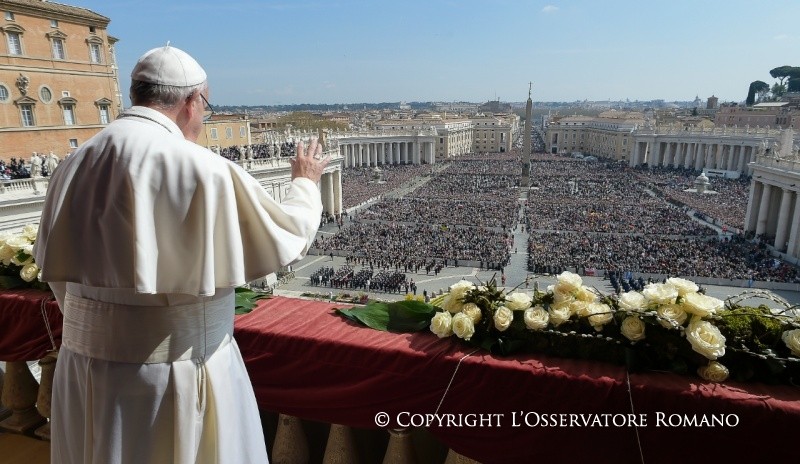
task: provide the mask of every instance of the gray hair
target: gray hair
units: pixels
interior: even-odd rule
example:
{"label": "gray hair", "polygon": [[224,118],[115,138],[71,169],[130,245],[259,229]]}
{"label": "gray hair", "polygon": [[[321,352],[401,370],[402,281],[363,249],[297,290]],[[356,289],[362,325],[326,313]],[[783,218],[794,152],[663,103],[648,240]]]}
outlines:
{"label": "gray hair", "polygon": [[188,98],[194,93],[202,90],[207,86],[206,82],[193,86],[183,87],[154,84],[136,80],[132,80],[130,90],[130,98],[133,105],[142,106],[152,106],[166,108],[171,108],[180,102]]}

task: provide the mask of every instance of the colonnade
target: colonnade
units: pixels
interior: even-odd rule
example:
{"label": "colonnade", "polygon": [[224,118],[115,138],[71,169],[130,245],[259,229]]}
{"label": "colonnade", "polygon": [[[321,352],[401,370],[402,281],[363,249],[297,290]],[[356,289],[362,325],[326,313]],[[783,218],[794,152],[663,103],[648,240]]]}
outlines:
{"label": "colonnade", "polygon": [[736,143],[716,140],[712,141],[695,140],[691,141],[662,141],[655,139],[642,141],[637,139],[628,164],[632,167],[646,164],[651,167],[659,166],[692,169],[696,171],[707,169],[730,171],[736,171],[742,174],[747,174],[748,163],[754,161],[761,141],[740,142]]}
{"label": "colonnade", "polygon": [[435,164],[434,140],[422,140],[396,141],[377,140],[373,141],[355,141],[339,140],[339,147],[340,153],[343,159],[343,167],[373,166],[407,164]]}
{"label": "colonnade", "polygon": [[800,197],[800,161],[778,160],[760,156],[755,164],[745,224],[745,231],[765,236],[772,242],[775,250],[785,253],[792,258],[800,258]]}

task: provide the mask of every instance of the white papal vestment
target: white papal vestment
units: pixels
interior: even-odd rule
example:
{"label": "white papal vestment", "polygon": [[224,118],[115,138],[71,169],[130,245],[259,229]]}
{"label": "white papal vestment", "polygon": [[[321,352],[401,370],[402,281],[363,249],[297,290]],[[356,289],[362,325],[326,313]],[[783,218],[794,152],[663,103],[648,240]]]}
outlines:
{"label": "white papal vestment", "polygon": [[55,375],[52,411],[52,462],[57,463],[256,463],[268,461],[253,389],[233,336],[233,287],[275,271],[305,254],[316,232],[322,210],[318,188],[310,179],[296,178],[282,204],[277,203],[240,167],[185,139],[176,125],[160,112],[136,106],[91,139],[58,167],[50,182],[34,253],[43,271],[42,280],[50,282],[64,314],[64,332]]}

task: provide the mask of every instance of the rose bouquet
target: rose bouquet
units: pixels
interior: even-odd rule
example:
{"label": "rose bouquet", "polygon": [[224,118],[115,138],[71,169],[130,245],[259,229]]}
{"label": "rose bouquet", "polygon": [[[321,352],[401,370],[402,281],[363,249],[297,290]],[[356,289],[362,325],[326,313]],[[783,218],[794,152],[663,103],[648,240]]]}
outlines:
{"label": "rose bouquet", "polygon": [[[720,382],[730,378],[742,381],[752,380],[789,383],[800,379],[800,322],[787,310],[776,314],[766,306],[752,308],[708,296],[692,281],[676,278],[648,285],[640,292],[632,291],[616,296],[605,295],[584,285],[580,276],[566,271],[558,276],[557,283],[543,292],[506,292],[498,288],[493,279],[485,283],[457,282],[448,292],[412,312],[419,326],[424,326],[441,338],[455,338],[501,355],[523,352],[536,352],[562,357],[590,359],[628,365],[629,370],[665,370],[686,374],[697,374],[706,380]],[[387,321],[381,330],[398,330],[408,312],[380,312],[380,308],[372,308],[368,317]],[[348,316],[357,320],[358,309],[354,308]],[[429,325],[419,322],[429,316]]]}
{"label": "rose bouquet", "polygon": [[32,288],[47,289],[50,288],[39,280],[41,270],[34,261],[33,254],[33,245],[36,239],[38,230],[38,226],[26,225],[20,233],[15,234],[7,233],[0,235],[0,289],[25,288]]}

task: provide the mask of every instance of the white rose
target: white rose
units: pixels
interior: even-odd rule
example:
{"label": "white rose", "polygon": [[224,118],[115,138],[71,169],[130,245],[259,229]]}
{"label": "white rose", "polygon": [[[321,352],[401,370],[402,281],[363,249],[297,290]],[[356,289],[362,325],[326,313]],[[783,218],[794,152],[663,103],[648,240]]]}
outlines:
{"label": "white rose", "polygon": [[38,225],[26,225],[23,230],[21,235],[31,242],[33,242],[36,240],[38,232]]}
{"label": "white rose", "polygon": [[682,308],[687,312],[702,317],[708,316],[717,312],[718,311],[723,309],[724,305],[723,301],[716,298],[697,293],[687,293],[682,300]]}
{"label": "white rose", "polygon": [[640,311],[644,310],[647,305],[647,299],[640,293],[636,291],[630,291],[620,295],[618,300],[619,308],[623,310],[630,311]]}
{"label": "white rose", "polygon": [[442,312],[437,312],[431,320],[430,330],[440,338],[445,338],[450,336],[453,334],[452,327],[452,317],[450,313],[446,311]]}
{"label": "white rose", "polygon": [[595,302],[598,300],[598,296],[591,287],[583,286],[575,292],[575,297],[577,300],[589,303]]}
{"label": "white rose", "polygon": [[568,305],[551,305],[548,313],[550,322],[556,327],[569,320],[572,314]]}
{"label": "white rose", "polygon": [[698,319],[694,319],[685,330],[686,338],[690,342],[692,349],[710,360],[714,360],[725,355],[725,338],[721,333],[718,328],[709,322]]}
{"label": "white rose", "polygon": [[481,309],[474,303],[467,303],[463,305],[461,313],[466,314],[472,320],[473,324],[477,324],[481,320],[482,314]]}
{"label": "white rose", "polygon": [[467,315],[463,313],[459,313],[452,317],[452,329],[454,334],[460,338],[466,340],[470,340],[475,331],[473,322],[471,318]]}
{"label": "white rose", "polygon": [[516,292],[511,294],[506,297],[506,302],[505,306],[509,309],[515,311],[524,310],[530,307],[532,303],[531,297],[524,293],[520,292]]}
{"label": "white rose", "polygon": [[567,303],[568,304],[576,300],[574,296],[570,293],[567,293],[559,291],[556,291],[553,293],[554,297],[554,302],[557,304]]}
{"label": "white rose", "polygon": [[462,280],[450,286],[450,294],[462,298],[468,291],[473,289],[474,285],[470,282],[465,280]]}
{"label": "white rose", "polygon": [[582,280],[580,276],[569,271],[565,271],[557,277],[557,283],[555,287],[555,291],[566,292],[572,292],[577,290],[581,288],[582,284]]}
{"label": "white rose", "polygon": [[441,306],[445,310],[453,314],[461,312],[463,306],[463,302],[457,297],[452,294],[448,294],[443,301]]}
{"label": "white rose", "polygon": [[589,323],[598,331],[601,331],[603,326],[613,320],[613,313],[611,309],[607,304],[599,303],[590,303],[588,306],[588,313],[591,314],[588,318]]}
{"label": "white rose", "polygon": [[633,316],[629,316],[623,320],[621,327],[621,333],[632,342],[636,342],[645,338],[645,324],[639,317]]}
{"label": "white rose", "polygon": [[27,282],[31,282],[36,279],[39,273],[39,267],[34,263],[24,265],[20,271],[20,276],[23,280]]}
{"label": "white rose", "polygon": [[513,311],[507,307],[501,306],[495,311],[494,318],[494,324],[497,329],[502,332],[508,329],[512,322],[514,317]]}
{"label": "white rose", "polygon": [[526,309],[524,315],[524,320],[527,328],[533,330],[542,330],[547,327],[550,319],[548,312],[541,306],[537,306]]}
{"label": "white rose", "polygon": [[723,365],[715,361],[710,361],[707,366],[702,366],[697,369],[698,375],[705,380],[715,382],[724,382],[729,377],[729,370]]}
{"label": "white rose", "polygon": [[17,251],[7,244],[3,244],[0,248],[0,261],[3,265],[7,266],[11,264],[11,258],[15,256]]}
{"label": "white rose", "polygon": [[667,279],[666,284],[675,287],[678,291],[679,296],[683,296],[689,293],[695,293],[700,289],[694,282],[684,279],[675,277]]}
{"label": "white rose", "polygon": [[6,244],[12,248],[16,251],[20,249],[25,246],[30,244],[30,241],[24,237],[20,236],[12,236],[6,240]]}
{"label": "white rose", "polygon": [[673,286],[665,284],[652,283],[647,285],[646,285],[642,293],[649,303],[664,304],[669,304],[674,303],[678,295],[678,290]]}
{"label": "white rose", "polygon": [[578,301],[576,300],[569,304],[569,306],[571,313],[580,317],[587,317],[592,314],[590,314],[588,309],[589,303],[582,301]]}
{"label": "white rose", "polygon": [[661,306],[657,309],[657,313],[660,318],[659,323],[664,327],[668,329],[677,328],[683,325],[689,315],[678,305],[665,305]]}
{"label": "white rose", "polygon": [[800,357],[800,329],[794,329],[792,330],[788,330],[783,333],[781,338],[786,345],[791,351],[794,356]]}

